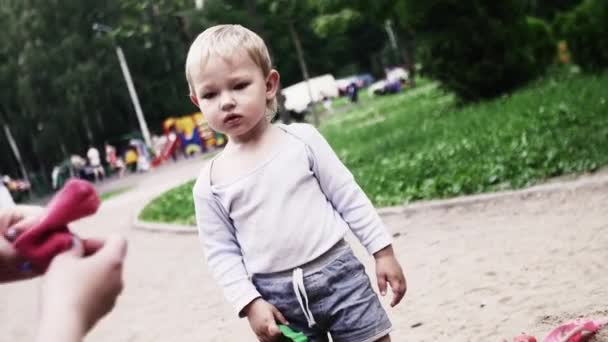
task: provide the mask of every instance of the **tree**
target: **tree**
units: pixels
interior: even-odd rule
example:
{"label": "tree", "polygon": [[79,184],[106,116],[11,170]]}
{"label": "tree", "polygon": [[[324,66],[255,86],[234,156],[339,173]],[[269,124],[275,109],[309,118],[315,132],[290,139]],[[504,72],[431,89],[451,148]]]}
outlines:
{"label": "tree", "polygon": [[601,0],[585,0],[581,4],[571,11],[563,13],[557,17],[555,26],[557,27],[559,37],[566,40],[575,62],[581,66],[584,70],[591,71],[596,71],[608,67],[608,2]]}
{"label": "tree", "polygon": [[514,89],[542,73],[550,63],[545,57],[554,54],[555,46],[549,31],[538,25],[538,21],[527,21],[525,8],[520,0],[508,0],[496,2],[481,1],[431,0],[426,2],[408,1],[404,3],[405,21],[409,23],[424,41],[423,54],[423,70],[431,77],[440,81],[444,87],[458,95],[463,100],[470,101],[494,97]]}
{"label": "tree", "polygon": [[[348,75],[359,70],[369,70],[373,64],[371,55],[387,42],[382,24],[373,23],[365,17],[340,34],[332,34],[324,37],[316,34],[311,23],[320,15],[319,10],[306,1],[278,0],[205,0],[203,10],[195,10],[192,0],[106,0],[101,2],[26,0],[2,0],[0,4],[0,67],[0,123],[9,126],[37,189],[47,189],[52,168],[73,154],[84,154],[89,144],[100,145],[105,141],[120,140],[138,130],[138,125],[115,52],[115,43],[120,44],[127,59],[133,80],[151,132],[161,132],[162,121],[169,116],[186,114],[196,110],[188,101],[184,67],[185,55],[193,38],[208,26],[223,23],[239,23],[251,28],[263,37],[270,49],[276,68],[281,72],[283,85],[289,85],[302,80],[302,59],[306,58],[306,68],[310,77],[330,72],[337,77]],[[3,172],[16,176],[21,172],[10,150],[4,133],[0,133],[0,163]],[[112,27],[110,34],[99,34],[91,29],[95,21]],[[299,58],[295,43],[296,39],[301,47]]]}
{"label": "tree", "polygon": [[[415,86],[416,71],[415,64],[415,35],[411,25],[404,21],[403,13],[405,0],[382,0],[378,1],[360,0],[353,1],[335,0],[330,1],[316,0],[309,0],[312,6],[318,9],[320,14],[314,21],[315,31],[322,36],[326,36],[330,33],[344,33],[355,26],[363,23],[371,29],[385,28],[390,38],[395,38],[391,43],[397,50],[403,63],[408,71],[413,86]],[[390,40],[383,38],[375,41],[385,43]]]}
{"label": "tree", "polygon": [[526,12],[535,17],[544,19],[550,22],[554,20],[556,16],[560,14],[571,10],[580,4],[583,0],[526,0]]}

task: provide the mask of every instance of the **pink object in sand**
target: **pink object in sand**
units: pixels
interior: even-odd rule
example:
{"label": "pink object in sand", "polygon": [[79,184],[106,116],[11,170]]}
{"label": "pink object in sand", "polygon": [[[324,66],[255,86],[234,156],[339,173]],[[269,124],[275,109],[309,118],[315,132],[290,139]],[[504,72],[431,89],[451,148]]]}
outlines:
{"label": "pink object in sand", "polygon": [[543,342],[582,342],[586,341],[601,329],[604,325],[608,324],[608,320],[599,320],[578,319],[561,324],[555,328],[544,338]]}
{"label": "pink object in sand", "polygon": [[513,342],[537,342],[536,338],[532,336],[526,335],[524,332],[524,334],[517,336],[513,339]]}
{"label": "pink object in sand", "polygon": [[68,223],[90,215],[96,212],[100,204],[100,200],[93,186],[89,182],[73,179],[68,181],[60,192],[56,194],[47,207],[45,212],[39,221],[20,235],[13,244],[19,254],[28,260],[34,270],[41,273],[45,272],[52,259],[58,254],[72,248],[74,235],[67,227]]}

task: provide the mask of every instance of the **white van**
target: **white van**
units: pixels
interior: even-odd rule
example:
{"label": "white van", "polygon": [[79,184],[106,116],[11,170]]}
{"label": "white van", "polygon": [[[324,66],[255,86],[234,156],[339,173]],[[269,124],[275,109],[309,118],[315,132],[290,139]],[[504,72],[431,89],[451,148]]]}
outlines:
{"label": "white van", "polygon": [[[307,109],[311,101],[309,91],[306,82],[303,81],[282,89],[281,93],[285,96],[285,109],[299,113],[301,113]],[[322,100],[325,98],[334,98],[339,96],[338,86],[334,77],[330,74],[320,76],[309,79],[310,89],[312,93],[312,99],[314,103]]]}

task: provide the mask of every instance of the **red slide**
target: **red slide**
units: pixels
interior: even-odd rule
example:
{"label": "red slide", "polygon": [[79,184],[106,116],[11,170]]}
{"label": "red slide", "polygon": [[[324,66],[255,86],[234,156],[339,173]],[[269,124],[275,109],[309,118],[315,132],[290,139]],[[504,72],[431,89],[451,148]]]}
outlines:
{"label": "red slide", "polygon": [[164,161],[168,160],[175,151],[177,147],[178,143],[178,139],[177,137],[173,140],[167,139],[167,141],[163,147],[163,148],[160,155],[155,158],[152,163],[152,167],[156,167],[163,163]]}

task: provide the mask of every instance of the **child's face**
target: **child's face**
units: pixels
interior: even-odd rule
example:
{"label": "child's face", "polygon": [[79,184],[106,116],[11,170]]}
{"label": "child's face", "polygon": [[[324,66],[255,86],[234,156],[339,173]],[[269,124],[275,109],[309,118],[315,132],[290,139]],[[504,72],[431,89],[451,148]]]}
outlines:
{"label": "child's face", "polygon": [[193,68],[191,75],[191,85],[194,91],[195,101],[198,105],[213,129],[226,134],[231,137],[236,137],[246,134],[262,120],[266,120],[265,116],[267,100],[274,98],[277,89],[278,79],[278,73],[274,70],[265,78],[262,71],[246,53],[238,53],[228,59],[215,55],[210,55],[202,68]]}

